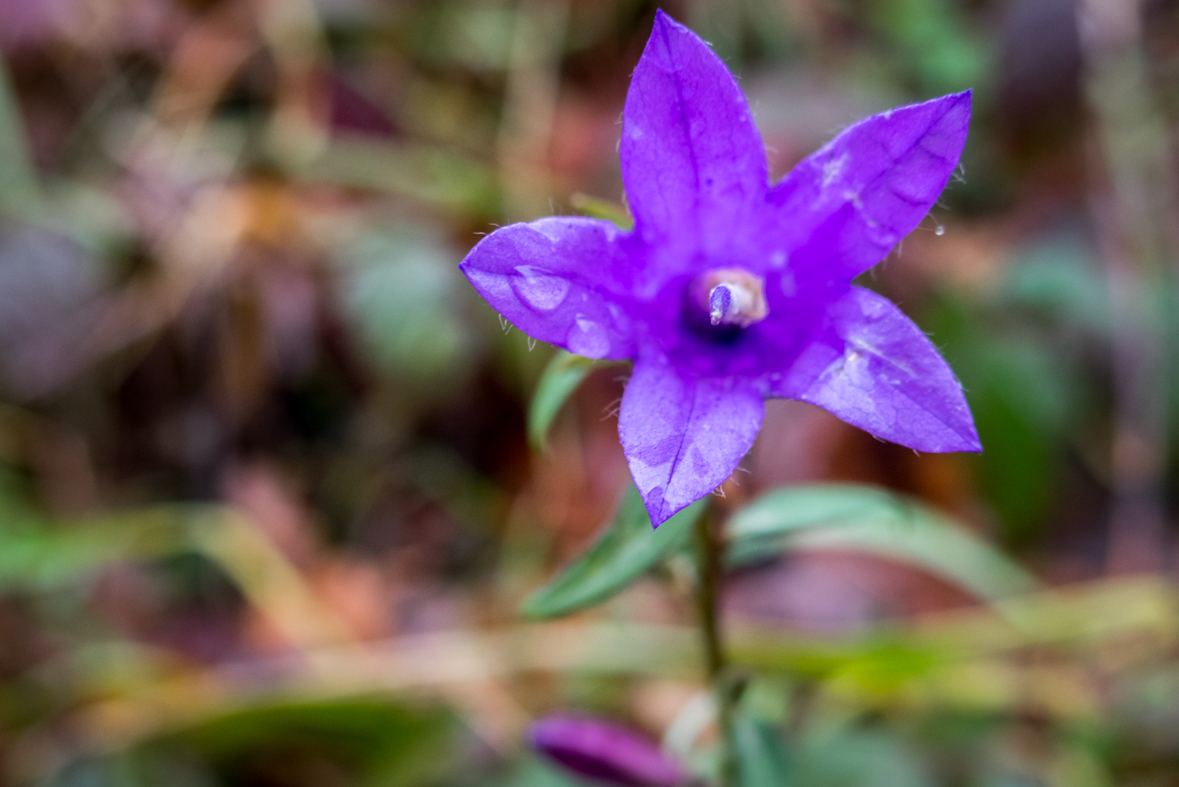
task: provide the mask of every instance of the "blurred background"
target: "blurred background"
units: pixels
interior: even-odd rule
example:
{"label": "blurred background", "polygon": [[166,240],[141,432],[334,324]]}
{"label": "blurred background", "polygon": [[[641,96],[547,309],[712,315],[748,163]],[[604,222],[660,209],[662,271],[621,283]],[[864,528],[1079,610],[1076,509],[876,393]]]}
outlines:
{"label": "blurred background", "polygon": [[803,403],[772,402],[758,444],[718,504],[732,510],[772,487],[827,480],[878,484],[925,500],[1037,589],[1004,601],[957,582],[971,558],[947,548],[914,563],[881,550],[817,543],[732,573],[724,600],[739,659],[752,673],[749,703],[791,729],[794,785],[1179,785],[1179,551],[1173,534],[1179,497],[1179,239],[1174,154],[1179,137],[1179,5],[1163,0],[113,0],[0,0],[0,786],[260,786],[567,785],[569,778],[527,753],[520,736],[532,717],[564,707],[602,713],[680,744],[699,720],[700,681],[687,580],[675,561],[597,610],[558,623],[523,624],[517,607],[607,523],[628,481],[615,421],[625,367],[600,365],[559,413],[543,452],[526,440],[527,403],[553,351],[502,325],[456,270],[465,252],[493,226],[555,214],[625,215],[617,157],[622,101],[658,5],[711,42],[748,93],[776,178],[850,122],[878,110],[974,87],[974,118],[960,173],[930,216],[865,283],[895,299],[934,338],[964,383],[986,450],[981,456],[922,455],[874,439]]}

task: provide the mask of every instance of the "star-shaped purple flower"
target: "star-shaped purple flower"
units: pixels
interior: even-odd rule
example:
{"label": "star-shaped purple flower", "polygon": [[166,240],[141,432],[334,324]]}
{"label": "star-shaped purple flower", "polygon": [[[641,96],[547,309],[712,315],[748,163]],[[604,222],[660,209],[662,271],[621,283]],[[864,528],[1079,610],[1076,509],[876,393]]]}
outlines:
{"label": "star-shaped purple flower", "polygon": [[970,122],[970,91],[892,110],[854,123],[771,187],[760,135],[735,79],[704,41],[660,11],[626,98],[621,149],[622,176],[636,228],[625,233],[606,221],[577,217],[552,217],[501,228],[477,244],[460,266],[474,287],[494,308],[528,335],[592,359],[634,359],[634,370],[622,400],[618,430],[630,468],[655,526],[717,487],[734,471],[760,431],[766,397],[793,398],[813,403],[878,437],[928,452],[982,450],[960,384],[928,338],[888,300],[850,282],[878,262],[925,217],[957,165]]}

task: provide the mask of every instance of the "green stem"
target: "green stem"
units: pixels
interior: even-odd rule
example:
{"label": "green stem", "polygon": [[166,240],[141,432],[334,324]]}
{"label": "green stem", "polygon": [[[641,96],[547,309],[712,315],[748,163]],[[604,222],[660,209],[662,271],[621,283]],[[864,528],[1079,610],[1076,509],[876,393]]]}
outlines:
{"label": "green stem", "polygon": [[718,723],[720,730],[721,759],[719,776],[721,787],[737,787],[738,771],[735,755],[733,723],[734,697],[732,682],[728,673],[726,655],[724,650],[720,611],[720,595],[723,564],[724,543],[721,520],[711,505],[696,522],[696,537],[698,572],[697,599],[708,678],[717,703]]}

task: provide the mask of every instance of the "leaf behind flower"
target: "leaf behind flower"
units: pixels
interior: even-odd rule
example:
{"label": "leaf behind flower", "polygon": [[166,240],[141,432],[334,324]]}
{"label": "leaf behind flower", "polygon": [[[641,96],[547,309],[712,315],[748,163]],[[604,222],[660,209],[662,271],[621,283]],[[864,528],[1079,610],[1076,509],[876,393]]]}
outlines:
{"label": "leaf behind flower", "polygon": [[531,618],[551,618],[569,614],[603,602],[623,589],[666,555],[685,546],[690,539],[693,526],[703,512],[706,501],[698,501],[674,516],[658,528],[653,528],[638,490],[632,487],[624,498],[612,523],[604,529],[590,548],[548,584],[531,595],[523,605],[522,614]]}
{"label": "leaf behind flower", "polygon": [[527,424],[529,441],[535,450],[542,451],[546,448],[548,431],[564,403],[592,371],[592,360],[560,350],[548,364],[541,376],[529,407]]}
{"label": "leaf behind flower", "polygon": [[731,567],[760,562],[793,548],[832,548],[865,552],[919,566],[962,587],[982,599],[995,599],[1036,590],[1037,584],[1032,576],[992,545],[917,500],[874,487],[852,484],[818,484],[777,489],[765,494],[735,514],[728,523],[730,546],[727,558]]}

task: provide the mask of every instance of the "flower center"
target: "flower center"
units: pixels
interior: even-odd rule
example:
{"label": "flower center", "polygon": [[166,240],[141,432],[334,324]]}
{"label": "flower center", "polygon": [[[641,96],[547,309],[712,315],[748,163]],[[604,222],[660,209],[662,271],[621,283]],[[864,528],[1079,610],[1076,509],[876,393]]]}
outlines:
{"label": "flower center", "polygon": [[711,326],[733,326],[744,328],[764,319],[768,313],[762,278],[740,268],[720,268],[707,271],[695,279],[691,286],[692,301],[707,314]]}

